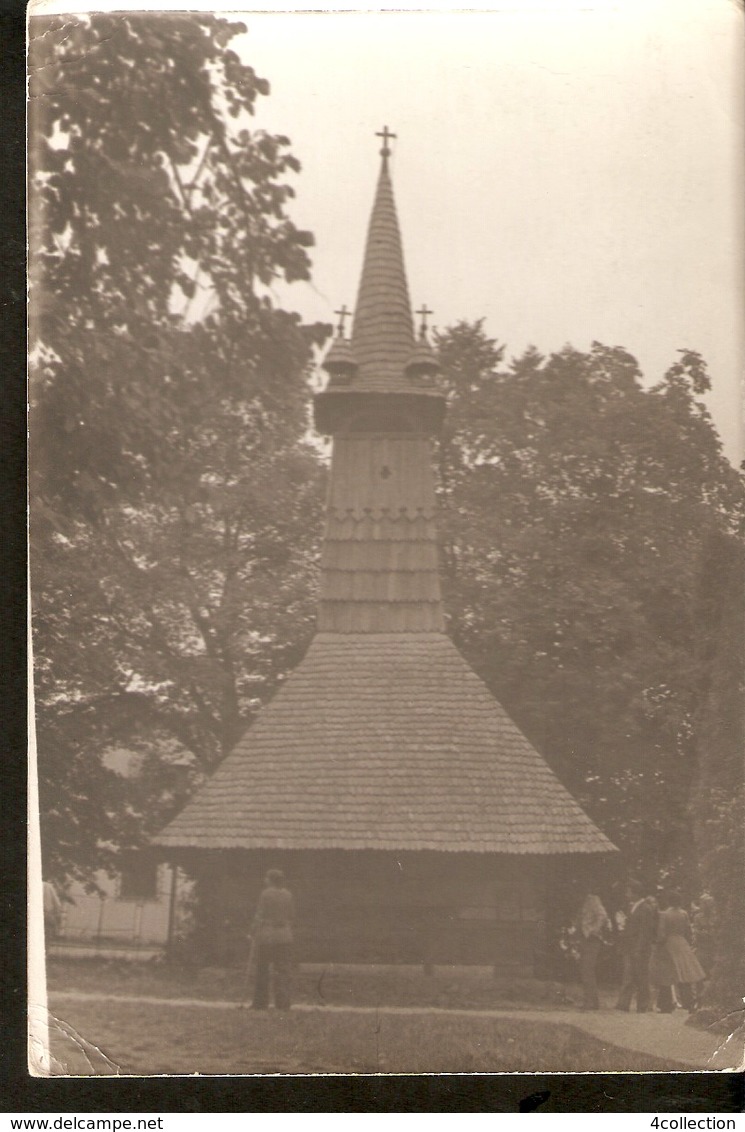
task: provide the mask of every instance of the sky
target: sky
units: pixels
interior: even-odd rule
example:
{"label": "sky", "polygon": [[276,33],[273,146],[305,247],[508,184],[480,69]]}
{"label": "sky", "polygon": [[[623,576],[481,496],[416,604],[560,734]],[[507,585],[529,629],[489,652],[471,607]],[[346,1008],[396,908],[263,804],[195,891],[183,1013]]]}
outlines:
{"label": "sky", "polygon": [[714,387],[710,406],[730,458],[743,457],[742,380],[745,357],[744,262],[743,40],[741,14],[730,0],[688,0],[640,5],[515,5],[488,13],[241,13],[249,32],[233,45],[271,85],[270,97],[259,100],[255,127],[289,135],[302,166],[290,215],[315,235],[313,283],[278,291],[278,298],[307,317],[331,322],[340,304],[354,308],[366,233],[379,165],[377,131],[386,125],[397,134],[391,164],[412,304],[431,307],[437,328],[484,317],[486,331],[517,356],[531,343],[545,354],[569,343],[586,350],[593,340],[624,347],[637,357],[647,382],[658,381],[682,348],[698,350],[708,363]]}
{"label": "sky", "polygon": [[[521,354],[530,343],[546,354],[568,343],[585,351],[594,340],[632,352],[650,385],[660,379],[682,348],[697,350],[708,364],[713,386],[710,407],[729,457],[738,462],[745,454],[743,414],[745,243],[745,45],[742,10],[736,0],[511,0],[493,0],[488,11],[230,11],[206,0],[204,6],[245,22],[249,31],[231,44],[271,85],[271,95],[258,100],[254,127],[287,135],[302,166],[290,212],[296,224],[315,233],[313,282],[276,288],[276,299],[310,320],[335,321],[334,309],[354,306],[369,216],[379,165],[377,131],[386,125],[396,134],[391,165],[413,307],[427,303],[436,328],[483,318],[486,332],[506,345],[508,357]],[[34,11],[90,9],[84,0],[35,0]],[[159,0],[154,8],[183,8],[185,0]],[[113,8],[144,7],[143,1],[113,0]],[[326,8],[351,6],[350,0],[328,0]],[[396,0],[395,7],[416,7],[414,0]]]}

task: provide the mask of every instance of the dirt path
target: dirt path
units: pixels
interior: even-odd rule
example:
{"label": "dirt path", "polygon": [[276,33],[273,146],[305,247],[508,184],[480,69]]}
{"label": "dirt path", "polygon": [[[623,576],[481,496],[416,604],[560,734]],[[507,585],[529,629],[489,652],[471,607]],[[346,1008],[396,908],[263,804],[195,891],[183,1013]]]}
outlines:
{"label": "dirt path", "polygon": [[[303,1012],[334,1013],[471,1016],[493,1018],[507,1018],[571,1025],[604,1042],[628,1049],[671,1060],[699,1070],[735,1070],[745,1068],[745,1051],[742,1034],[726,1038],[686,1026],[684,1014],[639,1014],[605,1010],[584,1013],[576,1010],[457,1009],[430,1007],[417,1007],[326,1005],[297,1004],[292,1009]],[[51,991],[49,998],[53,1005],[67,1001],[113,1001],[154,1005],[177,1008],[183,1007],[228,1010],[235,1010],[239,1005],[234,1001],[182,998],[171,998],[72,991]]]}

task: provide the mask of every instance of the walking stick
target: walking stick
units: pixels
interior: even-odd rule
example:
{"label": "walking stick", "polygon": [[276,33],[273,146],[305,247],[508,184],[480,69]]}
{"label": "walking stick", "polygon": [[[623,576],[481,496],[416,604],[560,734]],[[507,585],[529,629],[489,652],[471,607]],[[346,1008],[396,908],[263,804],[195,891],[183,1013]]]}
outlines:
{"label": "walking stick", "polygon": [[238,1005],[239,1010],[245,1007],[250,984],[255,973],[257,959],[258,945],[258,932],[255,931],[250,938],[250,946],[246,966],[245,977],[242,997]]}

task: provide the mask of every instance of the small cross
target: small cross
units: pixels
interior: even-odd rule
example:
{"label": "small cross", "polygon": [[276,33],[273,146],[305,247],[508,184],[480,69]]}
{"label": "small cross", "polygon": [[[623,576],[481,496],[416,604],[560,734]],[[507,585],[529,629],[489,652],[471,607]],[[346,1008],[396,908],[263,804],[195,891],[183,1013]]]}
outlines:
{"label": "small cross", "polygon": [[383,138],[383,146],[379,153],[386,159],[391,153],[388,143],[389,139],[395,139],[398,137],[393,133],[389,132],[388,128],[386,125],[381,132],[376,132],[376,136]]}
{"label": "small cross", "polygon": [[416,314],[421,316],[420,335],[421,338],[425,338],[427,331],[427,316],[432,314],[434,312],[427,308],[425,303],[419,310],[415,311]]}
{"label": "small cross", "polygon": [[337,328],[338,337],[343,339],[345,326],[344,327],[345,320],[352,312],[347,310],[345,303],[340,310],[334,311],[334,314],[339,316],[339,322]]}

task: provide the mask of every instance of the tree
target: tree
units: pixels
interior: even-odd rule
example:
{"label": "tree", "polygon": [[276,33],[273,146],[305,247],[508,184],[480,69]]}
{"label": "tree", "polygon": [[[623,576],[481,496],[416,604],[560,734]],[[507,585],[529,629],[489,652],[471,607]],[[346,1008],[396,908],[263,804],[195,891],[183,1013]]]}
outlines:
{"label": "tree", "polygon": [[745,968],[742,940],[745,933],[745,895],[742,882],[743,862],[745,858],[745,779],[743,773],[743,736],[745,729],[745,551],[742,544],[718,533],[708,537],[702,549],[702,564],[696,596],[700,630],[698,654],[701,692],[695,726],[697,753],[697,770],[691,794],[691,811],[700,865],[700,884],[715,898],[718,924],[714,967],[705,990],[705,1005],[716,1010],[716,1017],[734,1019],[733,1031],[741,1018]]}
{"label": "tree", "polygon": [[[297,428],[305,414],[303,384],[286,378],[306,362],[309,342],[318,338],[318,326],[303,333],[298,318],[274,308],[267,292],[276,277],[308,278],[310,233],[298,231],[283,211],[294,190],[279,179],[300,166],[287,149],[288,139],[247,130],[256,98],[269,87],[226,46],[245,27],[212,17],[156,14],[37,19],[32,23],[30,125],[33,165],[31,215],[35,392],[45,400],[37,418],[36,466],[48,497],[60,505],[71,496],[76,511],[156,484],[160,490],[171,463],[173,428],[210,402],[239,397]],[[188,317],[201,307],[203,316],[197,326]]]}
{"label": "tree", "polygon": [[624,350],[595,343],[587,354],[568,347],[546,359],[533,349],[505,365],[503,348],[485,335],[481,323],[461,323],[439,336],[437,344],[451,402],[442,454],[446,583],[453,632],[469,660],[591,813],[625,850],[629,862],[656,875],[681,859],[693,884],[688,799],[698,763],[694,722],[699,702],[699,670],[695,657],[700,627],[696,609],[701,547],[712,531],[734,540],[742,536],[743,483],[724,458],[702,399],[709,385],[704,363],[693,351],[684,351],[659,384],[646,389],[635,360]]}
{"label": "tree", "polygon": [[310,234],[298,230],[285,213],[293,190],[283,179],[300,168],[285,139],[249,129],[256,98],[269,88],[228,46],[244,26],[209,16],[116,14],[32,20],[31,29],[32,459],[32,579],[37,717],[43,836],[49,872],[86,874],[103,860],[103,847],[133,843],[144,829],[143,803],[101,761],[105,749],[125,743],[152,754],[176,741],[193,754],[196,774],[204,773],[223,755],[306,642],[310,632],[309,574],[324,471],[307,443],[306,371],[313,347],[327,332],[273,306],[272,281],[308,278]]}

